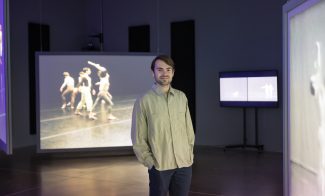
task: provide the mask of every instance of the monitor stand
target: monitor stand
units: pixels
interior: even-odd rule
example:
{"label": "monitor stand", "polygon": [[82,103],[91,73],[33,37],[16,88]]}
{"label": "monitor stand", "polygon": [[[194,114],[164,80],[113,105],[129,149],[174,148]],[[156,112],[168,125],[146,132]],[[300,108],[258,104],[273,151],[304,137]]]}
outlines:
{"label": "monitor stand", "polygon": [[264,149],[264,145],[260,145],[258,141],[258,111],[257,107],[254,107],[255,119],[255,145],[251,145],[247,144],[246,127],[246,109],[247,108],[243,107],[243,142],[242,144],[232,145],[228,145],[224,147],[224,151],[226,151],[226,149],[233,148],[244,148],[242,149],[251,148],[255,148],[259,151],[257,152],[263,152]]}

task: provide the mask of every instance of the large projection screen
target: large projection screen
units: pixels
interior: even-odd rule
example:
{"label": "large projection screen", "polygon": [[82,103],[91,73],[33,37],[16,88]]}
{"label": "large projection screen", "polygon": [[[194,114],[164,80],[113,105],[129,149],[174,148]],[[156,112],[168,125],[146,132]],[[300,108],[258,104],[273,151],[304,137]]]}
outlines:
{"label": "large projection screen", "polygon": [[[38,108],[38,118],[39,152],[50,151],[84,151],[88,149],[95,149],[109,147],[129,147],[132,145],[130,136],[131,124],[131,117],[134,101],[140,96],[150,89],[153,84],[153,79],[150,66],[155,55],[113,54],[97,53],[85,54],[65,54],[39,53],[37,56],[38,63],[37,76]],[[89,67],[86,76],[83,69]],[[74,82],[74,88],[70,87]]]}
{"label": "large projection screen", "polygon": [[288,64],[286,74],[288,90],[287,99],[287,112],[285,118],[287,122],[286,128],[288,132],[287,137],[287,153],[288,159],[286,172],[288,183],[287,195],[325,195],[325,66],[324,62],[325,52],[325,27],[324,23],[325,19],[325,1],[317,1],[313,0],[304,2],[288,12],[287,24],[288,28],[287,47],[288,52],[287,59]]}
{"label": "large projection screen", "polygon": [[9,68],[8,39],[8,35],[9,30],[8,23],[8,2],[5,0],[0,0],[0,57],[0,149],[6,153],[11,154],[10,129],[9,116],[10,118],[9,111]]}

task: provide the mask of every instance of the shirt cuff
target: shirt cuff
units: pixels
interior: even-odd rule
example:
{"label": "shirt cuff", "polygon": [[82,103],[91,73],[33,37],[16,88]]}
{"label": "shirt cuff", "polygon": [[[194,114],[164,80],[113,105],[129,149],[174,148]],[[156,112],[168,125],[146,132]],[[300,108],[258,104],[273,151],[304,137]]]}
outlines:
{"label": "shirt cuff", "polygon": [[149,169],[151,169],[154,165],[152,158],[148,158],[145,162],[145,166]]}

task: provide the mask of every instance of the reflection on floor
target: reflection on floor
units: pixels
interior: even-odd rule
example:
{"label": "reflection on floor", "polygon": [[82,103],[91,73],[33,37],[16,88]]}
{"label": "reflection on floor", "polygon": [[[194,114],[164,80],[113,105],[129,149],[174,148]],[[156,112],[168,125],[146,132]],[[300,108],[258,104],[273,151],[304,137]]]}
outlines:
{"label": "reflection on floor", "polygon": [[[143,196],[148,195],[148,178],[146,168],[139,164],[134,156],[109,156],[101,154],[83,156],[72,154],[40,155],[34,154],[35,148],[14,149],[14,155],[7,156],[0,152],[0,195],[7,195],[24,196],[28,195],[57,196],[85,195],[130,196]],[[207,147],[196,147],[195,152],[195,163],[193,166],[193,175],[190,196],[280,196],[283,194],[282,175],[282,153],[267,153],[269,152],[258,153],[254,151],[228,150],[225,153],[221,148]]]}
{"label": "reflection on floor", "polygon": [[107,105],[99,103],[95,111],[98,120],[93,120],[89,119],[86,111],[82,111],[82,115],[75,115],[75,111],[68,107],[65,109],[57,108],[42,110],[40,114],[40,148],[44,150],[49,149],[83,148],[105,147],[122,146],[131,146],[130,132],[131,126],[131,118],[133,106],[135,99],[124,99],[116,102],[111,113],[118,119],[111,120],[107,119]]}

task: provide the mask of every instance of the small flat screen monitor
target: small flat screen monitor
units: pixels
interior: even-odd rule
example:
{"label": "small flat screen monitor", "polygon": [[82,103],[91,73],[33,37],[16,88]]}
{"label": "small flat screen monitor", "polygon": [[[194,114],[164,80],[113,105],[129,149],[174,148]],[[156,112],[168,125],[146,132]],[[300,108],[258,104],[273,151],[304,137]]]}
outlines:
{"label": "small flat screen monitor", "polygon": [[245,71],[221,72],[219,73],[220,101],[220,106],[239,107],[276,107],[278,103],[278,86],[277,71],[270,70],[272,71]]}

